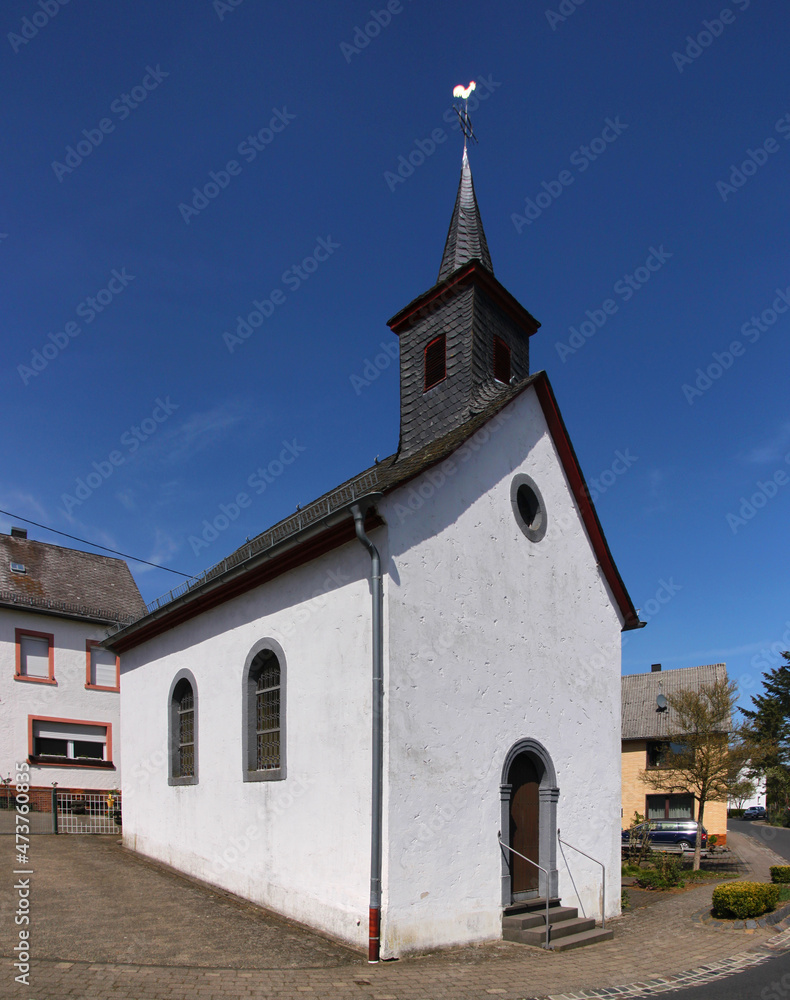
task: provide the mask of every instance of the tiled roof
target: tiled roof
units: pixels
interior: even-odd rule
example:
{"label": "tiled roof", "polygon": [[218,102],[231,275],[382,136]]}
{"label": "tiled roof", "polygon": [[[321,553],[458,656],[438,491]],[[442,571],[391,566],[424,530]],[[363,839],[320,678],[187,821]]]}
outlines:
{"label": "tiled roof", "polygon": [[675,714],[671,707],[659,712],[656,699],[660,693],[666,696],[689,690],[697,690],[720,681],[727,681],[726,665],[721,663],[669,670],[622,676],[621,692],[622,712],[622,739],[658,739],[666,737],[676,730]]}
{"label": "tiled roof", "polygon": [[483,227],[474,189],[471,172],[466,152],[464,152],[461,177],[454,209],[442,258],[438,281],[442,280],[459,268],[473,259],[479,260],[486,269],[493,274],[491,258]]}
{"label": "tiled roof", "polygon": [[[94,621],[111,622],[145,613],[145,605],[125,561],[105,556],[9,535],[0,535],[0,607],[10,606],[63,614],[69,617],[85,618]],[[11,562],[25,566],[25,572],[11,571]]]}

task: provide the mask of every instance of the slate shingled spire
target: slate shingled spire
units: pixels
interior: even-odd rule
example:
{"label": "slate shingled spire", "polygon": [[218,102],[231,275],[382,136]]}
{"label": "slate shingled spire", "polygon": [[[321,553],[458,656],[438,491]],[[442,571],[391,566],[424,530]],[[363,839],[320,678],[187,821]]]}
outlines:
{"label": "slate shingled spire", "polygon": [[464,150],[461,177],[438,277],[438,281],[442,281],[455,270],[473,259],[478,259],[487,270],[493,274],[493,268],[476,198],[466,148]]}
{"label": "slate shingled spire", "polygon": [[397,461],[401,461],[430,446],[469,421],[529,375],[529,339],[541,324],[495,279],[475,195],[468,160],[464,152],[462,174],[437,283],[387,321],[400,340],[401,430]]}

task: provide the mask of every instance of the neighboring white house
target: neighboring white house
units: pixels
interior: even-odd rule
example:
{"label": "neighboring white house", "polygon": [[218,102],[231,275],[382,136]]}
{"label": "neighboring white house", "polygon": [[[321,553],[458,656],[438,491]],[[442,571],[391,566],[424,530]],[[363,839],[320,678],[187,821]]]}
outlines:
{"label": "neighboring white house", "polygon": [[754,786],[754,794],[739,800],[730,799],[728,802],[728,808],[733,809],[745,809],[755,806],[767,807],[766,788],[766,780],[765,776],[759,776],[749,779],[748,770],[744,769],[738,777],[745,780],[751,780]]}
{"label": "neighboring white house", "polygon": [[31,789],[50,792],[54,781],[60,790],[84,791],[120,788],[119,703],[119,659],[100,645],[108,626],[145,609],[125,561],[28,539],[26,530],[14,527],[9,535],[0,534],[0,776],[13,791],[17,763],[28,762]]}
{"label": "neighboring white house", "polygon": [[400,338],[401,432],[398,452],[261,534],[165,602],[105,641],[121,655],[124,754],[137,764],[124,778],[124,839],[127,846],[361,947],[375,937],[380,913],[382,958],[433,947],[500,938],[504,906],[548,892],[601,917],[600,866],[558,842],[557,835],[606,864],[606,915],[620,908],[620,632],[641,624],[613,562],[545,372],[529,375],[529,338],[540,325],[494,278],[466,156],[438,282],[389,321]]}

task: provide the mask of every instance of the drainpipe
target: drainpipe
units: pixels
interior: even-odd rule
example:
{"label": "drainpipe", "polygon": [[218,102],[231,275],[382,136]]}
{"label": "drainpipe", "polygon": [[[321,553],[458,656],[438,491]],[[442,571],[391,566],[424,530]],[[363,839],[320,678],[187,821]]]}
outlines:
{"label": "drainpipe", "polygon": [[371,556],[372,627],[372,785],[371,808],[371,850],[368,963],[379,963],[380,951],[381,874],[382,864],[382,803],[383,757],[383,627],[382,619],[383,595],[380,554],[363,529],[367,504],[354,503],[350,509],[353,514],[356,536]]}

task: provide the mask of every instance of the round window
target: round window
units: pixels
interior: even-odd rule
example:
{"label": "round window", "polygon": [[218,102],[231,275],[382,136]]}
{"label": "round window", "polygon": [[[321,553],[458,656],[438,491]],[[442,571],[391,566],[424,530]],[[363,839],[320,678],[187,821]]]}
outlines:
{"label": "round window", "polygon": [[545,535],[547,527],[547,518],[544,500],[535,482],[527,474],[520,474],[514,477],[511,486],[511,502],[516,520],[523,532],[530,541],[539,542]]}

